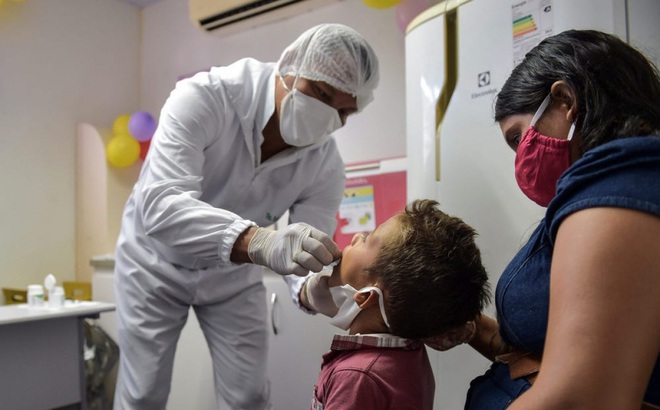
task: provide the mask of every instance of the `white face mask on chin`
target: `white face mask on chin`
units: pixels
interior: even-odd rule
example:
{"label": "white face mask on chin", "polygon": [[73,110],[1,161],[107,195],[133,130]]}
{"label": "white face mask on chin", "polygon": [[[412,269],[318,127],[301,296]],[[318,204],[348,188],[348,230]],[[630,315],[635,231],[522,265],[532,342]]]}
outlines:
{"label": "white face mask on chin", "polygon": [[330,320],[331,324],[344,330],[348,330],[356,316],[360,313],[361,309],[354,299],[354,295],[358,293],[368,293],[372,290],[376,291],[379,296],[379,308],[385,324],[388,328],[390,327],[387,318],[384,307],[384,300],[382,292],[378,287],[371,286],[362,288],[358,291],[349,284],[341,286],[331,287],[329,289],[335,304],[339,310],[337,314]]}
{"label": "white face mask on chin", "polygon": [[337,110],[322,102],[297,90],[295,86],[299,76],[294,81],[293,90],[289,90],[281,76],[280,78],[285,88],[290,92],[281,100],[280,115],[280,131],[283,139],[287,144],[298,147],[302,147],[311,145],[322,142],[333,132],[341,127],[342,123]]}

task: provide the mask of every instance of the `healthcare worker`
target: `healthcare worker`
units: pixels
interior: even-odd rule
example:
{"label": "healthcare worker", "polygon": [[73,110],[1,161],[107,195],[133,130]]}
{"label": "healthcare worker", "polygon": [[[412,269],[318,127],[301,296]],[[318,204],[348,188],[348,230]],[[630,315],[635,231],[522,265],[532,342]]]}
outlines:
{"label": "healthcare worker", "polygon": [[[176,344],[192,305],[211,352],[218,408],[256,410],[270,408],[266,370],[267,340],[265,287],[261,281],[265,266],[284,276],[296,305],[304,276],[339,258],[342,253],[330,238],[336,225],[336,213],[342,198],[345,180],[344,165],[331,133],[345,124],[349,115],[359,112],[371,101],[379,78],[377,56],[363,37],[352,28],[336,24],[324,24],[309,29],[285,49],[277,63],[265,63],[247,57],[226,67],[217,67],[179,82],[162,109],[150,150],[139,178],[126,205],[116,252],[115,284],[121,362],[115,397],[115,409],[165,409],[169,392]],[[273,224],[288,209],[290,226],[278,231],[260,228]]]}

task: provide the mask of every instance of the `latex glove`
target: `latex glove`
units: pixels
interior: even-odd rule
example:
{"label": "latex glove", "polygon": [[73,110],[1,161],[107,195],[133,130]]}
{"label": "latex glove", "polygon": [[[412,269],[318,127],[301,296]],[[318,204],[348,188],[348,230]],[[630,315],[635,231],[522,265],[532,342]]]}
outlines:
{"label": "latex glove", "polygon": [[323,266],[329,264],[341,255],[339,248],[328,235],[309,225],[302,223],[290,224],[283,229],[275,231],[258,227],[248,245],[248,255],[253,263],[265,266],[281,275],[294,274],[298,276],[307,276],[309,271],[318,272],[322,270]]}
{"label": "latex glove", "polygon": [[422,342],[435,350],[444,351],[448,350],[460,344],[466,343],[470,341],[476,332],[476,325],[474,321],[469,321],[463,325],[448,331],[438,336],[423,338]]}
{"label": "latex glove", "polygon": [[322,272],[310,274],[305,283],[305,294],[307,299],[307,303],[318,313],[320,313],[329,317],[334,317],[338,312],[338,308],[335,304],[329,289],[328,280],[332,274],[332,270],[323,270]]}

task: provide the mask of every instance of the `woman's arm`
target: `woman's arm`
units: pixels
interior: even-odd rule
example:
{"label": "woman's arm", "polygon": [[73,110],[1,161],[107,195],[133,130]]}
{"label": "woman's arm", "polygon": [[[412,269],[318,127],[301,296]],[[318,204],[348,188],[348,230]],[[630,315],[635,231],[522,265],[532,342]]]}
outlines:
{"label": "woman's arm", "polygon": [[559,228],[554,249],[551,272],[549,324],[541,369],[535,384],[512,405],[509,409],[594,409],[639,410],[660,346],[660,237],[660,218],[647,213],[619,208],[592,208],[569,215]]}

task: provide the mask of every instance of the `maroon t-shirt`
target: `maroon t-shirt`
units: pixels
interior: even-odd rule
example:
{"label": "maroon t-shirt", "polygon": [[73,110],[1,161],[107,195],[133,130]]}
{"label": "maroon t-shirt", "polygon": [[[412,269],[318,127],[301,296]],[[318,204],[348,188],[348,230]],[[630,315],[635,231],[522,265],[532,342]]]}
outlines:
{"label": "maroon t-shirt", "polygon": [[330,352],[323,356],[322,368],[314,392],[311,410],[347,410],[351,409],[368,410],[432,410],[435,386],[433,373],[425,347],[420,342],[383,334],[376,335],[335,335]]}

